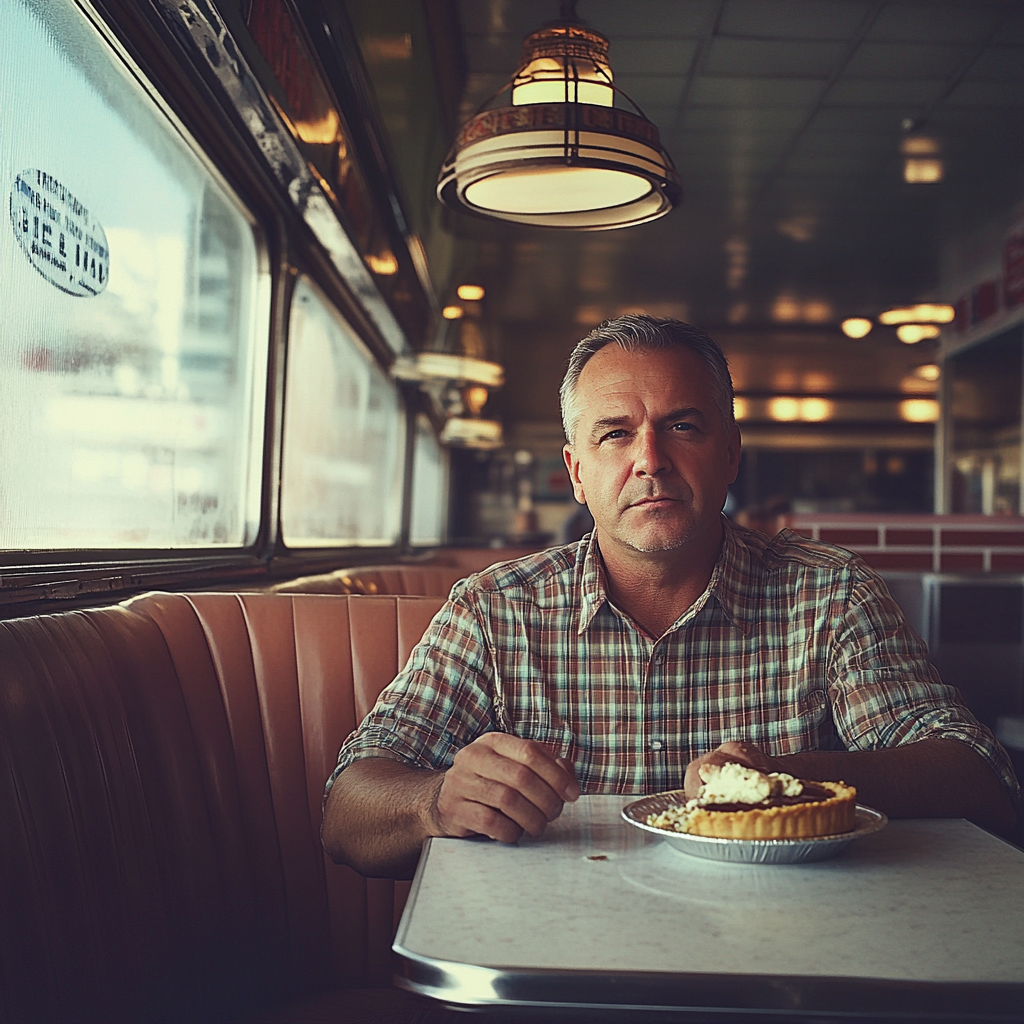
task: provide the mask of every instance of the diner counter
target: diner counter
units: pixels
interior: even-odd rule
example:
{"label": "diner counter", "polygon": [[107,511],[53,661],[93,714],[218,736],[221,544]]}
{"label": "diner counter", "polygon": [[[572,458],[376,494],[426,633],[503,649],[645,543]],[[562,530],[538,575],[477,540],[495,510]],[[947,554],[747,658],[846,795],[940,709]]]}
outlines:
{"label": "diner counter", "polygon": [[399,986],[461,1006],[636,1007],[668,1011],[714,1010],[897,1015],[1019,1021],[1024,1013],[1024,852],[961,819],[892,821],[879,832],[856,839],[835,859],[799,864],[735,864],[692,857],[622,821],[619,811],[632,798],[590,796],[568,806],[541,838],[509,846],[483,839],[429,839],[394,944],[405,965]]}

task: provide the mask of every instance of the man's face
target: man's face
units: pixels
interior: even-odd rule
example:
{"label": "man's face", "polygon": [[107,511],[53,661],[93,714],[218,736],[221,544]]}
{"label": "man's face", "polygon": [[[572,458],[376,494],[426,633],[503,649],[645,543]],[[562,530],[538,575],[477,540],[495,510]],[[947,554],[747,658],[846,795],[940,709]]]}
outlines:
{"label": "man's face", "polygon": [[713,397],[712,377],[701,358],[689,348],[652,349],[629,352],[612,343],[596,353],[584,367],[577,386],[579,416],[573,446],[566,445],[563,452],[578,502],[586,502],[597,524],[603,549],[618,545],[640,552],[675,551],[689,542],[716,538],[728,486],[737,478],[740,453],[740,433],[734,424],[727,425]]}

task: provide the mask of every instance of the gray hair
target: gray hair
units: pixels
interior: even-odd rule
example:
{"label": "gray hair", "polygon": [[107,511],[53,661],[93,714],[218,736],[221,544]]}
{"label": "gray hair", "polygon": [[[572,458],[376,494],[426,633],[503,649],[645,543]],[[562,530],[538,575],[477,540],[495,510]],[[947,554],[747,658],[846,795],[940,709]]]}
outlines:
{"label": "gray hair", "polygon": [[560,398],[563,426],[567,441],[572,446],[580,413],[577,400],[578,381],[587,362],[601,349],[613,343],[628,352],[649,349],[667,349],[679,346],[689,348],[699,356],[708,368],[712,380],[713,398],[728,426],[735,423],[733,404],[734,398],[733,385],[726,357],[716,342],[702,330],[679,320],[653,317],[645,314],[631,314],[604,321],[577,344],[568,361],[568,367],[560,388]]}

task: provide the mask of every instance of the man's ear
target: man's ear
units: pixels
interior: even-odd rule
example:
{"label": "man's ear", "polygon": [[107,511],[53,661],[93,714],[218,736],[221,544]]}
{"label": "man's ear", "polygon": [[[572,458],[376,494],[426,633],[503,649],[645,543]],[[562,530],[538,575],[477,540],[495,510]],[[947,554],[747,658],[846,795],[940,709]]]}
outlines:
{"label": "man's ear", "polygon": [[579,476],[579,471],[580,463],[575,453],[573,446],[567,444],[563,446],[563,457],[568,470],[573,489],[575,500],[581,504],[586,504],[584,489]]}

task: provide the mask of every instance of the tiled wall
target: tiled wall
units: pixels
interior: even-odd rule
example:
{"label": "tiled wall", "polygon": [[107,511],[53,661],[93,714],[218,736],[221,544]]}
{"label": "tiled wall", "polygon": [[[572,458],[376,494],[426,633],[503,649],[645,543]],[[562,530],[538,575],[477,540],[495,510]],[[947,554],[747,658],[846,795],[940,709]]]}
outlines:
{"label": "tiled wall", "polygon": [[840,545],[861,554],[868,563],[878,570],[965,573],[1024,573],[1024,517],[968,515],[882,514],[851,513],[843,514],[791,514],[779,516],[776,524],[779,529],[787,527],[806,536]]}

